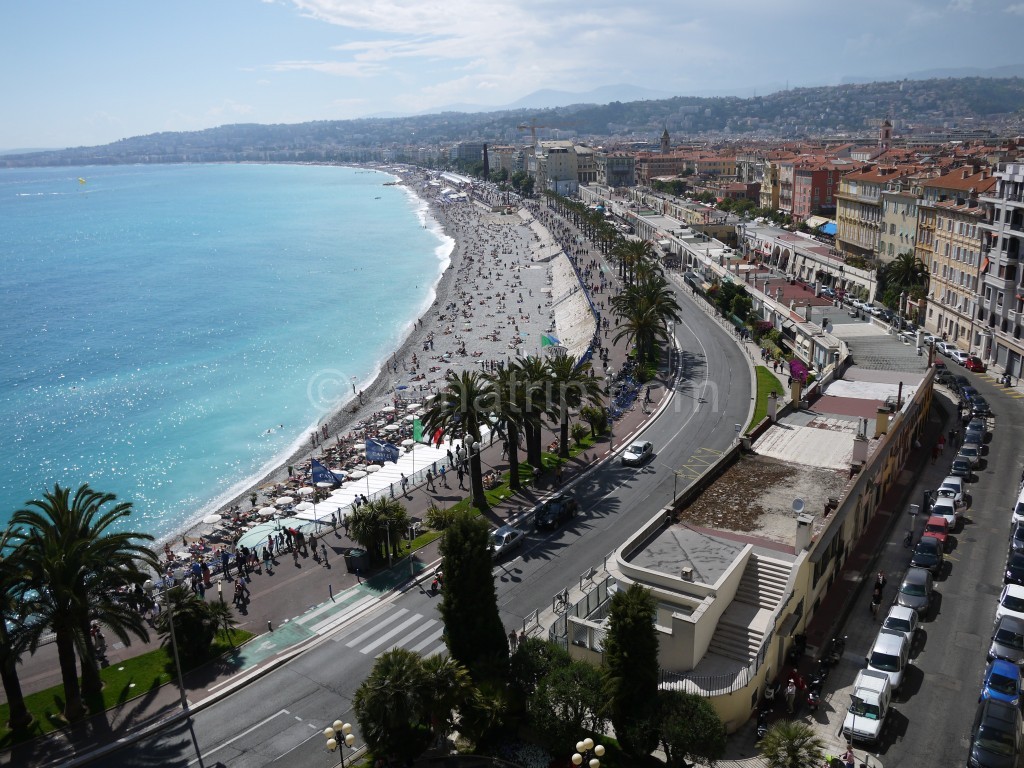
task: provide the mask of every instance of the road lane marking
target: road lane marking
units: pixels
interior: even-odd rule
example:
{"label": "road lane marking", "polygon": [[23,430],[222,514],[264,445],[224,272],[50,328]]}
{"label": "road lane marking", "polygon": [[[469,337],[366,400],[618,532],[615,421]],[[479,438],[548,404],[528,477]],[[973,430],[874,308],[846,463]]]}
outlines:
{"label": "road lane marking", "polygon": [[[411,632],[404,636],[400,641],[385,650],[392,650],[399,647],[404,647],[405,644],[410,642],[422,633],[437,624],[437,620],[429,619]],[[385,651],[383,651],[374,658],[379,658]]]}
{"label": "road lane marking", "polygon": [[359,650],[364,655],[371,653],[374,650],[405,630],[410,626],[421,620],[423,616],[419,614],[414,614],[413,616],[384,635],[368,645]]}
{"label": "road lane marking", "polygon": [[419,653],[420,652],[432,643],[437,641],[443,635],[443,628],[440,628],[419,644],[409,650],[415,653]]}
{"label": "road lane marking", "polygon": [[[228,746],[263,726],[269,722],[283,714],[292,714],[286,709],[282,709],[223,743],[214,748],[203,753],[203,757],[207,757]],[[194,758],[186,764],[190,766],[199,761],[199,758]]]}
{"label": "road lane marking", "polygon": [[355,638],[346,643],[346,647],[353,647],[363,642],[384,627],[395,621],[408,612],[408,609],[399,609],[398,611],[382,620]]}

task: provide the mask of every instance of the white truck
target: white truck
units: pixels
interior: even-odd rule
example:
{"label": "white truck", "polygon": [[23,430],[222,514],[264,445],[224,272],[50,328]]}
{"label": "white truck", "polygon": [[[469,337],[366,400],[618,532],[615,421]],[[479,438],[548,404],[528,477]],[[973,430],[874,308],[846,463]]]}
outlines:
{"label": "white truck", "polygon": [[843,732],[848,740],[876,743],[881,735],[886,717],[891,705],[891,687],[889,676],[883,672],[867,669],[860,671],[856,677],[851,695],[851,703],[843,723]]}

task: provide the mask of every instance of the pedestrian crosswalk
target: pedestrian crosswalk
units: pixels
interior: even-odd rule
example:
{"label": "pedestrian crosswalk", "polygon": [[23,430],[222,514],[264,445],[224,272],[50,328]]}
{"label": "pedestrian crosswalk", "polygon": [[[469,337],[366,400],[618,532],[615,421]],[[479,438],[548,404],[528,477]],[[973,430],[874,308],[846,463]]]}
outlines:
{"label": "pedestrian crosswalk", "polygon": [[399,647],[429,657],[445,651],[445,645],[443,639],[443,624],[436,619],[428,618],[419,613],[400,608],[390,610],[371,618],[369,623],[354,630],[356,636],[344,636],[338,639],[348,648],[355,649],[365,656],[373,654],[376,659],[386,651]]}

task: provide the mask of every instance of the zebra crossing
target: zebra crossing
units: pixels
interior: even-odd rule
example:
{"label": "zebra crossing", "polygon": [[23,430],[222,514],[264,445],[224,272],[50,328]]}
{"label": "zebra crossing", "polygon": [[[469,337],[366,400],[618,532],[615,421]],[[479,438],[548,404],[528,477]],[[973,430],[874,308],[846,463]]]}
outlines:
{"label": "zebra crossing", "polygon": [[443,638],[443,622],[403,608],[396,608],[373,618],[371,624],[354,630],[359,632],[354,637],[346,636],[337,639],[344,643],[346,648],[356,649],[363,655],[372,655],[375,659],[387,651],[400,647],[427,657],[434,656],[447,650]]}

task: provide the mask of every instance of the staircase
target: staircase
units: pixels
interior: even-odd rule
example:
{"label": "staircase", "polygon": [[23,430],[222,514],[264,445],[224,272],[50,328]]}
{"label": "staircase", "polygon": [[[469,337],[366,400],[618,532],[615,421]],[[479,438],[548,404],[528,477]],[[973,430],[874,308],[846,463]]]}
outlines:
{"label": "staircase", "polygon": [[753,660],[761,647],[772,614],[786,596],[786,587],[792,568],[788,563],[761,557],[753,553],[748,561],[733,601],[720,618],[707,652],[746,663]]}

